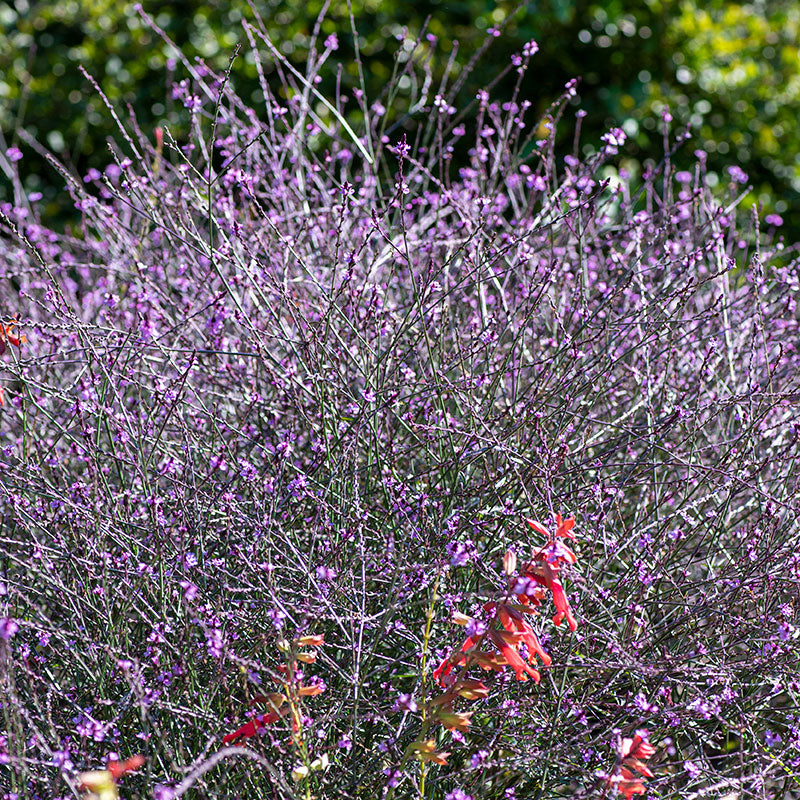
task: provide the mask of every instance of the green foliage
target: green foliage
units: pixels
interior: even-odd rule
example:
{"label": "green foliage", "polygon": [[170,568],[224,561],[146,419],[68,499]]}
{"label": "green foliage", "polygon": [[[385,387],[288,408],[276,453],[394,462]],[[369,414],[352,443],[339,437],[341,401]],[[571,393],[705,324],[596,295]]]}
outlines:
{"label": "green foliage", "polygon": [[715,1],[697,5],[686,0],[676,5],[667,32],[666,43],[675,68],[651,87],[651,109],[662,101],[670,103],[677,121],[690,126],[700,147],[709,153],[709,165],[721,173],[726,164],[739,164],[751,177],[756,191],[742,204],[747,207],[756,201],[781,211],[796,200],[800,185],[800,166],[797,161],[800,139],[795,122],[797,105],[800,100],[800,53],[798,49],[800,10],[795,3],[784,1],[746,4]]}

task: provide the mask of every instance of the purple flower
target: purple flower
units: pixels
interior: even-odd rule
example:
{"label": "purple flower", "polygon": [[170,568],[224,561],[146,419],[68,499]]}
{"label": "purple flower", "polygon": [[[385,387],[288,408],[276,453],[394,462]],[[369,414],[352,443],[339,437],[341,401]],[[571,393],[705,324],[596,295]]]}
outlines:
{"label": "purple flower", "polygon": [[650,703],[642,692],[639,692],[634,698],[634,704],[636,708],[645,713],[657,713],[659,710],[659,706],[654,704]]}
{"label": "purple flower", "polygon": [[765,740],[766,746],[771,748],[779,744],[783,740],[780,734],[769,729],[765,731]]}
{"label": "purple flower", "polygon": [[416,712],[418,709],[417,703],[411,694],[405,694],[401,693],[398,697],[393,707],[395,711],[406,711],[412,713]]}
{"label": "purple flower", "polygon": [[624,144],[627,138],[627,136],[623,130],[619,128],[614,128],[601,136],[601,141],[603,141],[605,145],[603,152],[607,155],[616,155],[618,152],[618,148]]}
{"label": "purple flower", "polygon": [[267,616],[270,620],[275,628],[279,630],[283,627],[286,617],[286,615],[278,609],[274,608],[267,611]]}
{"label": "purple flower", "polygon": [[748,177],[746,173],[737,165],[733,165],[728,168],[728,172],[730,176],[732,181],[740,184],[744,184],[748,182]]}
{"label": "purple flower", "polygon": [[74,770],[74,765],[71,759],[71,755],[69,750],[65,748],[64,750],[58,750],[53,752],[52,761],[53,765],[58,769],[65,772],[70,772]]}
{"label": "purple flower", "polygon": [[16,620],[7,616],[6,618],[0,619],[0,639],[9,640],[18,632],[19,626]]}
{"label": "purple flower", "polygon": [[479,620],[471,619],[465,627],[465,632],[469,638],[476,638],[485,634],[487,627],[485,623]]}
{"label": "purple flower", "polygon": [[470,764],[472,768],[477,768],[483,765],[487,760],[489,756],[489,752],[486,750],[479,750],[478,752],[472,755],[470,760]]}
{"label": "purple flower", "polygon": [[184,598],[189,602],[193,601],[196,597],[199,591],[197,586],[189,581],[184,580],[180,582],[180,586],[184,589]]}
{"label": "purple flower", "polygon": [[534,40],[529,40],[523,47],[523,56],[530,57],[534,55],[539,51],[539,47],[538,43]]}
{"label": "purple flower", "polygon": [[683,764],[684,769],[691,779],[695,779],[701,774],[701,770],[695,763],[690,760],[686,760]]}
{"label": "purple flower", "polygon": [[6,157],[12,162],[16,162],[22,159],[23,155],[20,149],[14,146],[7,148],[5,153]]}

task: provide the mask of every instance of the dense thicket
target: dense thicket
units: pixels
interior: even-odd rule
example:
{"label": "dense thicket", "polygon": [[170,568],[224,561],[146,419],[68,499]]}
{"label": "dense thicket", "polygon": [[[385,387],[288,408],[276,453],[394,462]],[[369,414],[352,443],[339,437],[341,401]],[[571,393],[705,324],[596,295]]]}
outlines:
{"label": "dense thicket", "polygon": [[[797,594],[800,577],[797,458],[800,355],[798,259],[757,216],[744,237],[734,221],[738,182],[710,191],[703,161],[677,173],[667,161],[636,191],[615,169],[626,135],[616,127],[594,141],[594,156],[556,158],[548,135],[574,95],[572,86],[539,119],[523,94],[498,103],[484,90],[470,110],[449,103],[446,85],[410,114],[408,137],[373,106],[355,129],[342,111],[360,103],[318,93],[316,75],[335,70],[336,37],[320,36],[316,58],[299,74],[255,28],[248,29],[265,76],[256,109],[219,74],[181,60],[189,78],[168,88],[191,122],[183,140],[126,123],[115,135],[116,159],[68,185],[82,222],[70,235],[48,229],[37,202],[23,195],[0,215],[3,370],[0,596],[0,774],[9,797],[39,800],[74,796],[82,771],[141,752],[146,766],[124,783],[125,800],[176,798],[417,798],[451,800],[606,796],[637,753],[649,760],[641,781],[664,800],[687,800],[727,792],[746,798],[790,798],[800,777]],[[508,61],[518,79],[538,63],[530,42]],[[270,60],[286,81],[282,94],[265,78]],[[436,706],[451,679],[468,692]],[[541,647],[538,685],[520,659],[533,660]],[[426,83],[424,63],[413,63],[415,87]],[[505,628],[515,611],[528,627]]]}

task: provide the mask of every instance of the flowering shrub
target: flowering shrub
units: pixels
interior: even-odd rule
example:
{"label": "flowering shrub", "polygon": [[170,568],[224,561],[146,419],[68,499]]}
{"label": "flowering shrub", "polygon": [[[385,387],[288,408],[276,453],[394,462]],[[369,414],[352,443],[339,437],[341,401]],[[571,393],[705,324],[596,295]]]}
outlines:
{"label": "flowering shrub", "polygon": [[[177,141],[167,127],[151,141],[132,121],[123,122],[107,169],[67,183],[84,223],[68,236],[49,232],[32,197],[0,209],[4,309],[28,340],[4,366],[0,669],[5,727],[0,744],[6,797],[65,798],[94,765],[141,753],[147,764],[124,780],[125,797],[319,797],[540,798],[651,790],[663,798],[696,797],[721,789],[780,797],[798,770],[796,581],[800,576],[796,513],[798,329],[796,249],[731,222],[735,196],[714,196],[703,184],[703,168],[673,175],[669,153],[635,196],[612,161],[624,147],[624,133],[613,130],[591,159],[553,153],[552,134],[575,92],[571,83],[544,120],[528,119],[522,97],[498,107],[487,90],[461,111],[412,72],[413,98],[390,86],[381,104],[409,102],[404,126],[389,128],[363,95],[324,97],[314,87],[331,49],[315,50],[305,74],[293,71],[258,30],[247,27],[264,94],[250,108],[226,78],[188,60],[172,93],[192,114],[192,139]],[[345,101],[364,105],[368,126],[354,132],[339,112]],[[580,521],[579,562],[569,546],[573,523],[554,514],[569,508]],[[317,635],[326,643],[313,657],[316,683],[299,675]],[[467,642],[450,642],[449,617],[466,624]],[[510,65],[522,73],[536,61],[532,46]],[[557,628],[537,622],[552,596]],[[247,720],[253,701],[265,709]]]}

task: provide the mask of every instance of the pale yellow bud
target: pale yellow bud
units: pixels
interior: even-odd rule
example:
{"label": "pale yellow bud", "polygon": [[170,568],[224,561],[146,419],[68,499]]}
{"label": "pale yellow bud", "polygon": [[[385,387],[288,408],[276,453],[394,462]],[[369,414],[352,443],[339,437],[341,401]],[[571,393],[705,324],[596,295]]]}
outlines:
{"label": "pale yellow bud", "polygon": [[312,771],[323,771],[327,769],[329,765],[329,758],[326,752],[311,762],[310,767]]}
{"label": "pale yellow bud", "polygon": [[79,788],[85,793],[84,800],[118,800],[119,796],[117,787],[111,772],[107,770],[98,770],[81,773],[78,777],[78,782]]}
{"label": "pale yellow bud", "polygon": [[299,781],[305,779],[309,774],[309,767],[303,765],[299,765],[292,770],[291,776],[294,781]]}

